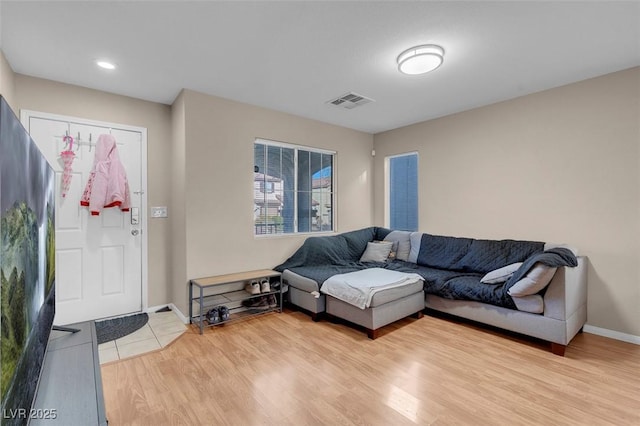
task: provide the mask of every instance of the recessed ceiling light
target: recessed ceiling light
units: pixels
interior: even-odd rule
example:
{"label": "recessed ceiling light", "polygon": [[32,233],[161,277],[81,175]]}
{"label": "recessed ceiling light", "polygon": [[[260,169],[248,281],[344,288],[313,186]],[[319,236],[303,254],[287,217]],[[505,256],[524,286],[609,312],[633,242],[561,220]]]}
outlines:
{"label": "recessed ceiling light", "polygon": [[110,62],[101,60],[99,60],[95,62],[98,66],[104,69],[110,70],[114,70],[116,67],[116,65]]}
{"label": "recessed ceiling light", "polygon": [[402,52],[397,58],[398,70],[404,74],[415,75],[427,73],[434,70],[440,66],[443,63],[444,49],[437,45],[428,44],[413,47]]}

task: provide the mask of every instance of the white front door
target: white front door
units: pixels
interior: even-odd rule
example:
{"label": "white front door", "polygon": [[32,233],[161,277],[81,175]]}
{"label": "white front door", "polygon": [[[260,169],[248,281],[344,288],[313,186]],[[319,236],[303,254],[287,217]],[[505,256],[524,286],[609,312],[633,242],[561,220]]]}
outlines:
{"label": "white front door", "polygon": [[[142,286],[142,255],[145,239],[142,234],[145,214],[143,200],[143,140],[146,136],[146,130],[126,126],[108,125],[77,119],[23,111],[22,121],[32,137],[56,172],[56,313],[54,324],[61,325],[137,312],[143,309]],[[110,133],[115,137],[120,158],[126,171],[131,193],[131,212],[123,212],[117,207],[103,209],[99,216],[92,216],[87,207],[80,206],[80,200],[93,165],[98,135]],[[68,149],[70,145],[62,139],[67,134],[73,138],[73,150],[75,155],[72,165],[71,183],[66,196],[62,197],[62,180],[63,166],[60,153]]]}

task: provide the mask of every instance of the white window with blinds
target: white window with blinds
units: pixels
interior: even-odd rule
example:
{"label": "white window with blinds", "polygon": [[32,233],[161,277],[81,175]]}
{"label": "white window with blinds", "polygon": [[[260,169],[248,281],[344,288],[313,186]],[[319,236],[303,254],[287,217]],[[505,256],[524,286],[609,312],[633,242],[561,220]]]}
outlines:
{"label": "white window with blinds", "polygon": [[394,156],[386,157],[385,161],[386,179],[386,226],[393,230],[418,231],[418,153],[408,153]]}
{"label": "white window with blinds", "polygon": [[256,139],[254,146],[254,183],[253,188],[254,232],[256,236],[324,232],[333,231],[334,217],[334,168],[335,152],[260,139]]}

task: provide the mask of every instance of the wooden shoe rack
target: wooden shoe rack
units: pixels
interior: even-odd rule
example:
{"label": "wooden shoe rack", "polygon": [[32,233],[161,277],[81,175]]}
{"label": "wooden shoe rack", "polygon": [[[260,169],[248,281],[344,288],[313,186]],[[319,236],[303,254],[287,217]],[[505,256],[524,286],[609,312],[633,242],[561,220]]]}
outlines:
{"label": "wooden shoe rack", "polygon": [[[281,283],[281,273],[271,270],[260,270],[200,278],[190,280],[189,287],[189,314],[190,324],[197,324],[202,335],[205,327],[223,325],[237,320],[275,311],[282,312],[283,297],[282,293],[283,283],[276,289],[271,288],[271,292],[252,295],[244,290],[245,284],[254,280],[268,279],[273,282],[276,276]],[[244,306],[241,301],[274,295],[278,302],[277,306],[261,310],[252,309]],[[230,313],[230,320],[210,324],[206,318],[206,314],[211,308],[222,306],[228,306]]]}

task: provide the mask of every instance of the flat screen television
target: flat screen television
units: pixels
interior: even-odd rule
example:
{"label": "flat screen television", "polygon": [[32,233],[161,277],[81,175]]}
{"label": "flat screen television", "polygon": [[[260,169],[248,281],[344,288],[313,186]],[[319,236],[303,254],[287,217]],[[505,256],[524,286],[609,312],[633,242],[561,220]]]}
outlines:
{"label": "flat screen television", "polygon": [[28,424],[30,418],[50,333],[55,313],[55,236],[54,221],[55,191],[54,172],[37,146],[4,99],[0,96],[0,277],[1,281],[0,302],[0,354],[1,376],[0,387],[2,406],[0,421],[3,425],[19,425]]}

